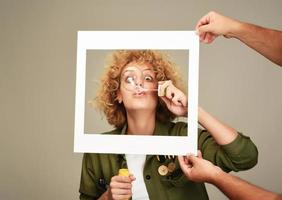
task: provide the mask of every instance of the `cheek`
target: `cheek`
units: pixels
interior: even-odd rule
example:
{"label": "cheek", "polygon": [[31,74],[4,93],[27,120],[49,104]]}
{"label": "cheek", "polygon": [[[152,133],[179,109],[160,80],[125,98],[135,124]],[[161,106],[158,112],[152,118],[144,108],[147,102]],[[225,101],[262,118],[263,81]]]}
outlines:
{"label": "cheek", "polygon": [[154,105],[157,105],[158,101],[158,97],[156,93],[151,93],[149,96],[151,103],[152,101]]}
{"label": "cheek", "polygon": [[158,87],[158,83],[150,82],[144,82],[144,87],[147,89],[157,89]]}
{"label": "cheek", "polygon": [[122,88],[121,88],[119,92],[119,95],[123,101],[128,101],[131,93],[128,91]]}

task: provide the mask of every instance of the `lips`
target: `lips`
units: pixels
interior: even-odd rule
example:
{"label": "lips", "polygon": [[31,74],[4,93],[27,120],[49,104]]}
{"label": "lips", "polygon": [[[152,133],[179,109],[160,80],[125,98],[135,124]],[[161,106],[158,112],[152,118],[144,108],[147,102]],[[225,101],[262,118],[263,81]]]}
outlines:
{"label": "lips", "polygon": [[138,96],[144,96],[146,93],[144,91],[140,92],[142,91],[138,91],[136,92],[132,95],[140,97]]}

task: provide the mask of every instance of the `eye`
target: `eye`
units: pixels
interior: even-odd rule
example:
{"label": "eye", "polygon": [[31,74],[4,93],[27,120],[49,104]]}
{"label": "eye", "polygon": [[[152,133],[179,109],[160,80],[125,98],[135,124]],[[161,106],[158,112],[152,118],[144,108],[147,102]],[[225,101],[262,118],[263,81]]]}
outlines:
{"label": "eye", "polygon": [[134,77],[132,76],[128,76],[128,78],[127,76],[125,80],[126,82],[127,83],[131,84],[134,83]]}
{"label": "eye", "polygon": [[153,77],[149,75],[146,75],[144,78],[145,82],[146,81],[152,82],[153,81]]}

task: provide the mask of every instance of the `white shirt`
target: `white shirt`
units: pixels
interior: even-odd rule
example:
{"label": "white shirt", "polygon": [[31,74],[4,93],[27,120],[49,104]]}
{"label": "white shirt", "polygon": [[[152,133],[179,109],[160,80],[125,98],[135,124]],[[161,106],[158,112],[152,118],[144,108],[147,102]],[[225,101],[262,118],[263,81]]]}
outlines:
{"label": "white shirt", "polygon": [[135,200],[149,200],[149,198],[144,180],[143,175],[143,171],[146,158],[146,155],[128,154],[124,155],[126,156],[127,165],[129,170],[129,173],[133,174],[136,179],[136,180],[132,182],[132,199]]}

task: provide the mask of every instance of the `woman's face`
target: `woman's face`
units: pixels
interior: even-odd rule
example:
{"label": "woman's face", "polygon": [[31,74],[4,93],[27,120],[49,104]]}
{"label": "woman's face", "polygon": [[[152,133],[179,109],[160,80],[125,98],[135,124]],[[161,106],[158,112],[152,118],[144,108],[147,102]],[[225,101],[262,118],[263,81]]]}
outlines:
{"label": "woman's face", "polygon": [[156,79],[156,75],[151,65],[143,63],[132,62],[125,66],[121,74],[121,84],[120,88],[118,92],[118,100],[123,102],[126,110],[152,110],[156,109],[158,99],[157,92],[157,88],[158,82]]}

